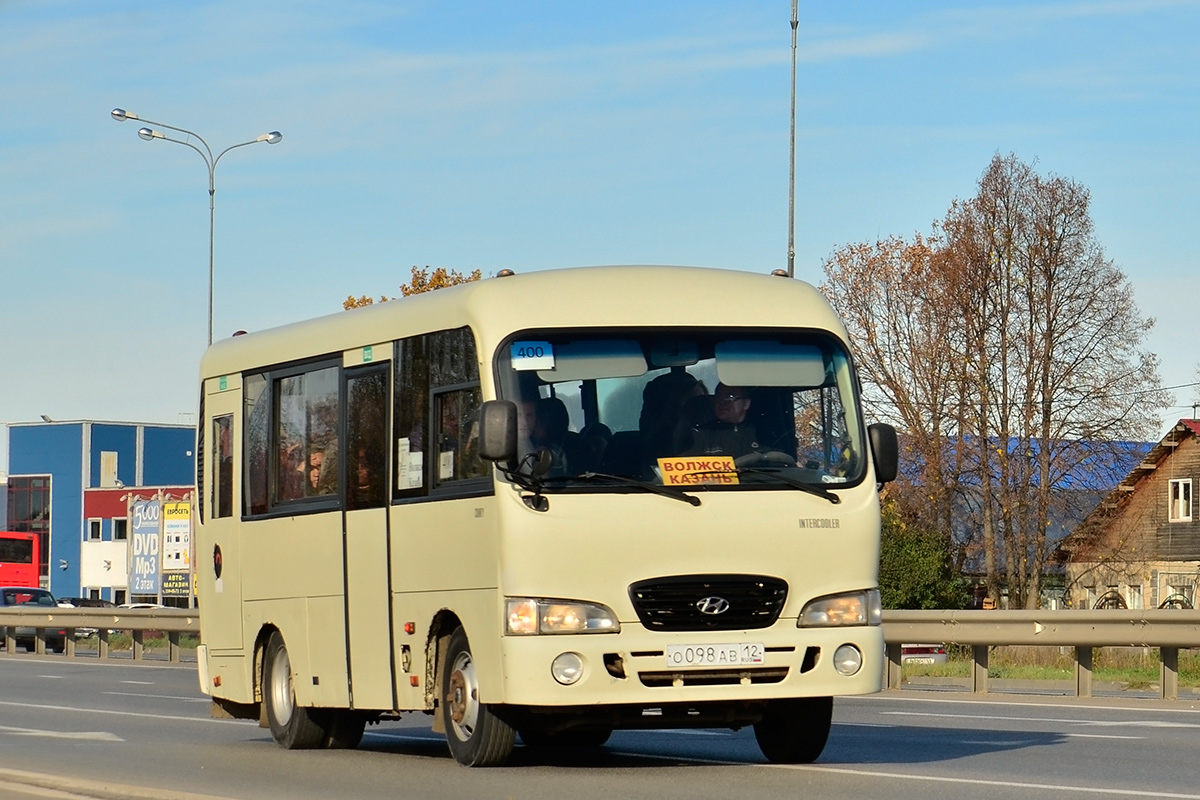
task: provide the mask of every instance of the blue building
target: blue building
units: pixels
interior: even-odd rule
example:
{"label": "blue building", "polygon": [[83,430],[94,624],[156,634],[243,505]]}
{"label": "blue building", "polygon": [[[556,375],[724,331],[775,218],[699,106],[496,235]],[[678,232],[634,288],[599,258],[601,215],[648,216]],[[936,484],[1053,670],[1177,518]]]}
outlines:
{"label": "blue building", "polygon": [[194,426],[92,421],[37,422],[8,424],[7,507],[3,530],[37,532],[41,538],[41,580],[57,597],[94,597],[119,603],[135,600],[128,593],[129,525],[125,510],[132,501],[156,497],[172,500],[190,500],[195,471],[195,431]]}

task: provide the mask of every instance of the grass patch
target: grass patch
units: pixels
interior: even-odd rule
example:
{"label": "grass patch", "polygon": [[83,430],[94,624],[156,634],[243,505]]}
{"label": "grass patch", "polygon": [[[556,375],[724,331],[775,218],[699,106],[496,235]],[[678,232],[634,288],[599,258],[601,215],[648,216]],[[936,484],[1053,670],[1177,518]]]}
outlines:
{"label": "grass patch", "polygon": [[[1074,680],[1074,648],[992,646],[989,653],[988,679],[1039,680]],[[1161,660],[1158,648],[1122,647],[1095,648],[1093,659],[1093,680],[1124,684],[1133,689],[1146,689],[1158,684],[1160,679]],[[970,679],[972,663],[971,647],[951,644],[947,647],[948,661],[943,664],[911,664],[902,666],[904,678],[924,677]],[[1180,650],[1178,662],[1180,687],[1200,688],[1200,651]]]}
{"label": "grass patch", "polygon": [[[109,635],[109,650],[125,651],[133,649],[133,638],[130,632],[118,632]],[[142,646],[144,650],[151,651],[161,650],[166,651],[169,647],[169,640],[166,634],[155,636],[147,636],[143,638]],[[179,642],[180,649],[195,650],[200,642],[199,635],[185,633],[180,635]],[[99,647],[99,636],[95,634],[77,639],[77,646],[82,646],[92,650]]]}

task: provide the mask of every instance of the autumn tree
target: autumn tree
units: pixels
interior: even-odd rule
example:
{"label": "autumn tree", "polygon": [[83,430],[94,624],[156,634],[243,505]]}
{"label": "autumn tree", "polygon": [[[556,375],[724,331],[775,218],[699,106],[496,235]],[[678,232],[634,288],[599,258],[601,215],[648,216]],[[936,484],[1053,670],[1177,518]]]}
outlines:
{"label": "autumn tree", "polygon": [[1170,399],[1158,387],[1157,357],[1140,349],[1154,322],[1139,315],[1128,279],[1105,255],[1094,235],[1087,190],[1073,180],[1044,176],[1013,156],[993,158],[970,201],[955,201],[929,240],[891,240],[872,249],[852,244],[827,261],[824,290],[846,321],[872,394],[889,404],[913,448],[918,468],[910,486],[897,486],[902,502],[947,535],[957,533],[964,552],[982,563],[993,600],[1006,585],[1013,605],[1038,606],[1042,577],[1054,547],[1053,522],[1066,516],[1081,518],[1086,509],[1064,507],[1073,499],[1094,494],[1063,491],[1083,467],[1093,470],[1093,480],[1114,484],[1122,475],[1098,476],[1097,447],[1123,439],[1145,439],[1158,426],[1157,413]]}
{"label": "autumn tree", "polygon": [[[441,267],[431,270],[427,265],[423,270],[414,265],[412,269],[410,283],[400,285],[401,296],[405,297],[452,286],[481,280],[482,274],[478,269],[464,275],[456,271]],[[343,309],[348,310],[373,304],[377,302],[370,296],[364,295],[356,298],[351,294],[343,303]],[[385,302],[396,299],[381,295],[378,302]]]}
{"label": "autumn tree", "polygon": [[945,270],[940,264],[942,249],[939,239],[927,240],[918,235],[911,241],[893,237],[871,244],[852,244],[836,252],[825,265],[826,283],[821,288],[842,316],[858,352],[859,369],[863,378],[864,400],[872,419],[890,421],[904,433],[901,458],[909,467],[898,477],[895,492],[906,501],[907,511],[921,527],[943,533],[950,548],[955,496],[962,472],[962,447],[947,446],[960,432],[953,422],[958,417],[963,367],[957,356],[958,321],[945,309]]}

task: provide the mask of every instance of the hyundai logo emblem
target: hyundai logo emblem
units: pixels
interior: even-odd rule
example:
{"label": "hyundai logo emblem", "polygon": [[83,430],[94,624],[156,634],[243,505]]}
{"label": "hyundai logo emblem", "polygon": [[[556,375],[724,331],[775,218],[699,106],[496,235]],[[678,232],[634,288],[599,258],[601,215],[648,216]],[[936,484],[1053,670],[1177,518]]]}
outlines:
{"label": "hyundai logo emblem", "polygon": [[728,600],[722,597],[714,596],[708,596],[696,602],[695,606],[702,614],[711,615],[718,615],[724,613],[729,610],[730,604]]}

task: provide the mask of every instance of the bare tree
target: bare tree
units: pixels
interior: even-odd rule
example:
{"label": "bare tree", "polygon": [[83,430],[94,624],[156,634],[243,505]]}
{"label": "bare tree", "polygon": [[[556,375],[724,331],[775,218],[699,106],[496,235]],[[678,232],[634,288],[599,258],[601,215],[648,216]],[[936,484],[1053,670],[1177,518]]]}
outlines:
{"label": "bare tree", "polygon": [[[1128,279],[1104,254],[1093,233],[1087,188],[1065,178],[1044,177],[1012,155],[993,158],[970,201],[955,201],[932,239],[867,248],[856,244],[835,253],[827,263],[824,290],[844,318],[864,362],[863,376],[875,395],[893,405],[899,425],[911,435],[921,458],[920,487],[941,505],[936,512],[941,530],[959,531],[967,552],[981,559],[993,600],[1005,584],[1012,604],[1036,607],[1040,600],[1041,580],[1055,544],[1054,521],[1067,515],[1082,518],[1087,508],[1070,508],[1071,497],[1094,503],[1094,493],[1070,490],[1084,467],[1097,468],[1096,448],[1123,438],[1145,439],[1158,425],[1157,412],[1171,400],[1158,387],[1157,357],[1140,349],[1154,321],[1140,317]],[[887,253],[908,255],[897,259],[910,267],[902,274],[884,269]],[[1122,475],[1106,475],[1102,480],[1114,484]],[[953,456],[940,455],[948,444]]]}

